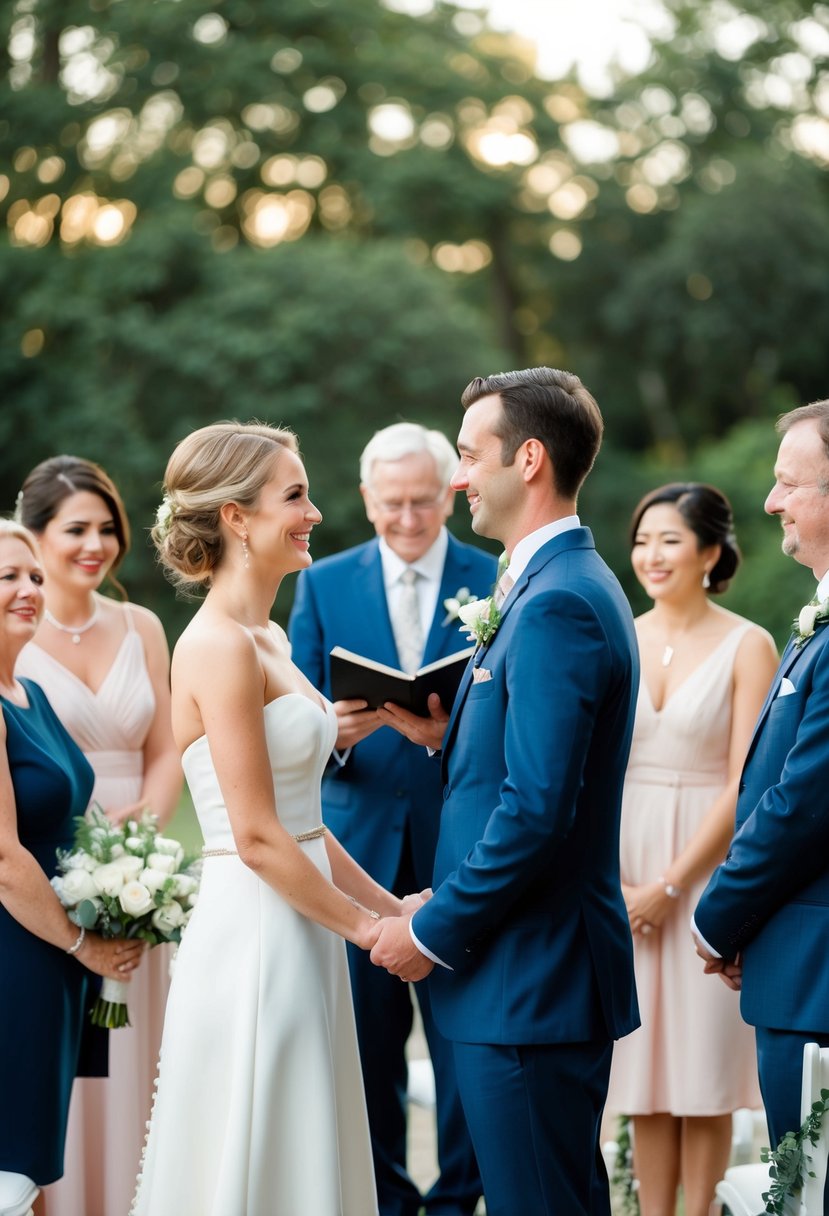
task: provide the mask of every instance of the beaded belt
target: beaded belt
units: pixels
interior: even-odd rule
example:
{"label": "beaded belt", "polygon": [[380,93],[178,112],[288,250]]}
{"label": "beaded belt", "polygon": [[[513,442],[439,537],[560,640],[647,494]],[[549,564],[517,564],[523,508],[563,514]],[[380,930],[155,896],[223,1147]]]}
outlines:
{"label": "beaded belt", "polygon": [[[327,832],[327,827],[323,824],[322,824],[308,831],[292,835],[297,842],[302,842],[320,838]],[[238,851],[222,848],[212,849],[202,848],[202,858],[222,856],[238,856]]]}

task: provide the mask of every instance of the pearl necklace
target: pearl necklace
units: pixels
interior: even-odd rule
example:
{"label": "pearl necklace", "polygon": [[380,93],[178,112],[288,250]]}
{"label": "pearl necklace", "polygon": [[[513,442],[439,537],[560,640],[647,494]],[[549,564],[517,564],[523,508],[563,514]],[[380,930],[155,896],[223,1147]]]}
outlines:
{"label": "pearl necklace", "polygon": [[87,632],[98,621],[99,609],[96,602],[92,613],[88,620],[82,625],[74,627],[67,626],[57,620],[47,608],[44,613],[45,619],[55,628],[62,632],[70,635],[74,645],[79,645],[81,640],[81,635]]}

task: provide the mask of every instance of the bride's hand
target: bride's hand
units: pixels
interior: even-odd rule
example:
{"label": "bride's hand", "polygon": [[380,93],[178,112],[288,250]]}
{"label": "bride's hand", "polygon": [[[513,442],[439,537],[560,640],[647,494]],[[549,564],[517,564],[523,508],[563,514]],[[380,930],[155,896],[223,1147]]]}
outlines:
{"label": "bride's hand", "polygon": [[136,802],[125,806],[114,808],[106,808],[105,813],[108,819],[116,825],[120,825],[131,819],[140,820],[142,813],[148,809],[147,804],[143,802]]}
{"label": "bride's hand", "polygon": [[431,888],[426,888],[422,892],[409,894],[404,897],[401,901],[401,907],[399,915],[408,915],[412,914],[420,908],[431,897],[433,892]]}

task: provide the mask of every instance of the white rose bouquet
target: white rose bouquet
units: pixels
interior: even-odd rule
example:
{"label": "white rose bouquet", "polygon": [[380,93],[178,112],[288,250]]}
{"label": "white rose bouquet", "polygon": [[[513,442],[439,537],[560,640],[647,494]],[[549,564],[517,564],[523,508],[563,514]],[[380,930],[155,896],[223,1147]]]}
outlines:
{"label": "white rose bouquet", "polygon": [[[114,824],[97,804],[93,804],[82,819],[78,819],[73,851],[58,851],[59,872],[51,882],[70,919],[80,927],[98,932],[105,938],[138,938],[153,946],[166,942],[179,942],[197,900],[201,861],[186,857],[180,843],[157,832],[157,819],[145,811],[140,819]],[[94,1024],[110,1029],[130,1025],[126,1002],[129,985],[105,978],[91,1015]]]}

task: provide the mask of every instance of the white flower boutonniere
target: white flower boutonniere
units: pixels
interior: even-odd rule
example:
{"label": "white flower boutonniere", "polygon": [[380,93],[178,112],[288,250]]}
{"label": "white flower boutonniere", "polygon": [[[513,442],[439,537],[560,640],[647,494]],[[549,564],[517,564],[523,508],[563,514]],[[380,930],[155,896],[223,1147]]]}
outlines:
{"label": "white flower boutonniere", "polygon": [[491,596],[481,600],[476,600],[461,606],[458,611],[458,617],[461,622],[460,629],[467,634],[469,640],[474,640],[479,646],[488,644],[496,633],[501,621],[501,612],[495,605]]}
{"label": "white flower boutonniere", "polygon": [[443,627],[447,626],[459,618],[460,609],[471,603],[476,602],[478,598],[476,595],[471,595],[469,587],[460,587],[454,596],[449,597],[443,601],[443,605],[446,610],[446,615],[442,623]]}
{"label": "white flower boutonniere", "polygon": [[800,649],[814,634],[818,624],[829,620],[829,599],[818,602],[811,602],[802,608],[792,626],[795,634],[795,645]]}

